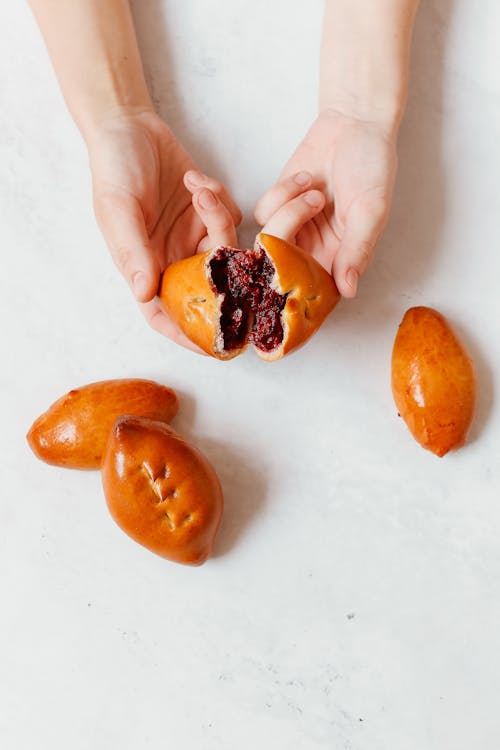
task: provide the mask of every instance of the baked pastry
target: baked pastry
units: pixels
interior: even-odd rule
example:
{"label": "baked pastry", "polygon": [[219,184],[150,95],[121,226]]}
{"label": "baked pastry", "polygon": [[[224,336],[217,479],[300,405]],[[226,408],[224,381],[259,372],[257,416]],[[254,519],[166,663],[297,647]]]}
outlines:
{"label": "baked pastry", "polygon": [[164,271],[159,294],[163,308],[189,338],[207,353],[219,359],[226,360],[235,357],[251,344],[260,358],[270,361],[276,360],[305,343],[314,333],[339,301],[340,295],[332,278],[314,258],[300,248],[279,238],[259,233],[253,251],[220,246],[202,254],[195,255],[172,264]]}
{"label": "baked pastry", "polygon": [[109,510],[116,523],[134,540],[159,555],[173,561],[190,565],[200,565],[209,556],[221,519],[223,507],[223,494],[215,471],[201,452],[164,423],[139,417],[121,416],[116,421],[111,433],[102,466],[102,478],[104,491]]}
{"label": "baked pastry", "polygon": [[413,307],[406,312],[400,325],[394,344],[392,356],[392,390],[397,408],[415,439],[425,448],[442,457],[449,451],[463,445],[473,417],[476,398],[476,382],[473,364],[444,316],[429,307]]}
{"label": "baked pastry", "polygon": [[178,398],[173,390],[150,380],[136,379],[117,379],[94,383],[72,390],[57,401],[33,423],[27,435],[27,441],[36,456],[47,463],[74,469],[94,469],[99,468],[111,429],[116,418],[123,413],[143,416],[168,422],[176,415],[178,408]]}

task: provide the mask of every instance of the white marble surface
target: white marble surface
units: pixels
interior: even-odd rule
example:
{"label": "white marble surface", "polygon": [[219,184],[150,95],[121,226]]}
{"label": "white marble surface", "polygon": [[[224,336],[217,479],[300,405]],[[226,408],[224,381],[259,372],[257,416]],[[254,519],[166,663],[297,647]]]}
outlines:
{"label": "white marble surface", "polygon": [[[109,258],[93,220],[86,153],[65,109],[39,35],[25,3],[0,3],[0,162],[2,358],[0,381],[2,479],[0,505],[0,746],[5,750],[176,748],[180,750],[290,750],[497,750],[500,745],[500,436],[498,395],[500,380],[499,229],[500,102],[499,9],[497,0],[424,0],[416,26],[410,101],[400,140],[400,169],[390,225],[357,301],[342,304],[322,331],[300,354],[270,366],[249,355],[227,364],[199,358],[168,343],[145,326]],[[135,0],[135,10],[150,83],[159,107],[205,169],[228,181],[247,214],[302,135],[314,113],[321,3],[254,0]],[[118,375],[151,377],[178,388],[183,402],[177,428],[198,442],[220,472],[228,504],[213,559],[199,570],[171,565],[131,542],[108,517],[97,473],[71,473],[36,462],[23,437],[33,418],[69,387]],[[449,315],[477,360],[481,396],[470,446],[441,460],[417,447],[396,415],[388,384],[391,343],[403,310],[414,304],[431,304]],[[244,231],[247,242],[254,230],[249,217]]]}

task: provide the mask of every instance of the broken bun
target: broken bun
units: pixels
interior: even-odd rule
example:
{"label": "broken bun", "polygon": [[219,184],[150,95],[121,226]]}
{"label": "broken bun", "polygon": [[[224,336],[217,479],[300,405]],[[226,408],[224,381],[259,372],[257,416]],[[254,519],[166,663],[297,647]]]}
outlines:
{"label": "broken bun", "polygon": [[170,265],[163,274],[159,295],[163,308],[185,334],[205,352],[219,359],[226,360],[235,357],[251,344],[260,358],[270,361],[277,360],[306,342],[320,326],[339,300],[340,296],[332,277],[312,256],[293,244],[267,234],[258,234],[254,250],[244,250],[220,246],[202,254],[195,255]]}

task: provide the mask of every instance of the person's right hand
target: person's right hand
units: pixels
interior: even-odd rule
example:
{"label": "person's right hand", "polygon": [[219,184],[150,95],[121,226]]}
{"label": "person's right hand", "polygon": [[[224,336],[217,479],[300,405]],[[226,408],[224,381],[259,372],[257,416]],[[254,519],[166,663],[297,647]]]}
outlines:
{"label": "person's right hand", "polygon": [[110,116],[86,137],[92,174],[95,213],[100,227],[115,263],[130,286],[146,318],[152,327],[176,342],[200,352],[165,314],[156,299],[161,273],[172,262],[219,244],[237,245],[236,226],[241,222],[241,212],[226,188],[221,183],[202,174],[162,119],[151,110],[132,113],[121,113]]}

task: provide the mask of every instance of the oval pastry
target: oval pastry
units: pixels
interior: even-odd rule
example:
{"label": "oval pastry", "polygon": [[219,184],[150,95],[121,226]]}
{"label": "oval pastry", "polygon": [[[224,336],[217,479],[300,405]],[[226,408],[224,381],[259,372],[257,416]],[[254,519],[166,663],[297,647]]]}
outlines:
{"label": "oval pastry", "polygon": [[223,497],[220,483],[213,467],[197,448],[190,444],[165,423],[133,416],[121,416],[116,421],[110,436],[102,467],[102,479],[105,496],[111,515],[122,530],[137,542],[157,554],[170,560],[190,565],[198,565],[204,562],[210,554],[222,515]]}
{"label": "oval pastry", "polygon": [[392,389],[397,409],[416,440],[425,448],[442,457],[449,451],[463,445],[473,417],[476,395],[476,381],[472,362],[443,315],[429,307],[414,307],[407,311],[399,327],[392,354]]}
{"label": "oval pastry", "polygon": [[47,463],[68,468],[85,470],[99,468],[112,426],[118,416],[125,413],[143,416],[168,422],[176,415],[178,408],[178,398],[174,391],[153,381],[140,379],[118,379],[97,382],[72,390],[58,400],[34,422],[27,435],[27,441],[36,456]]}

